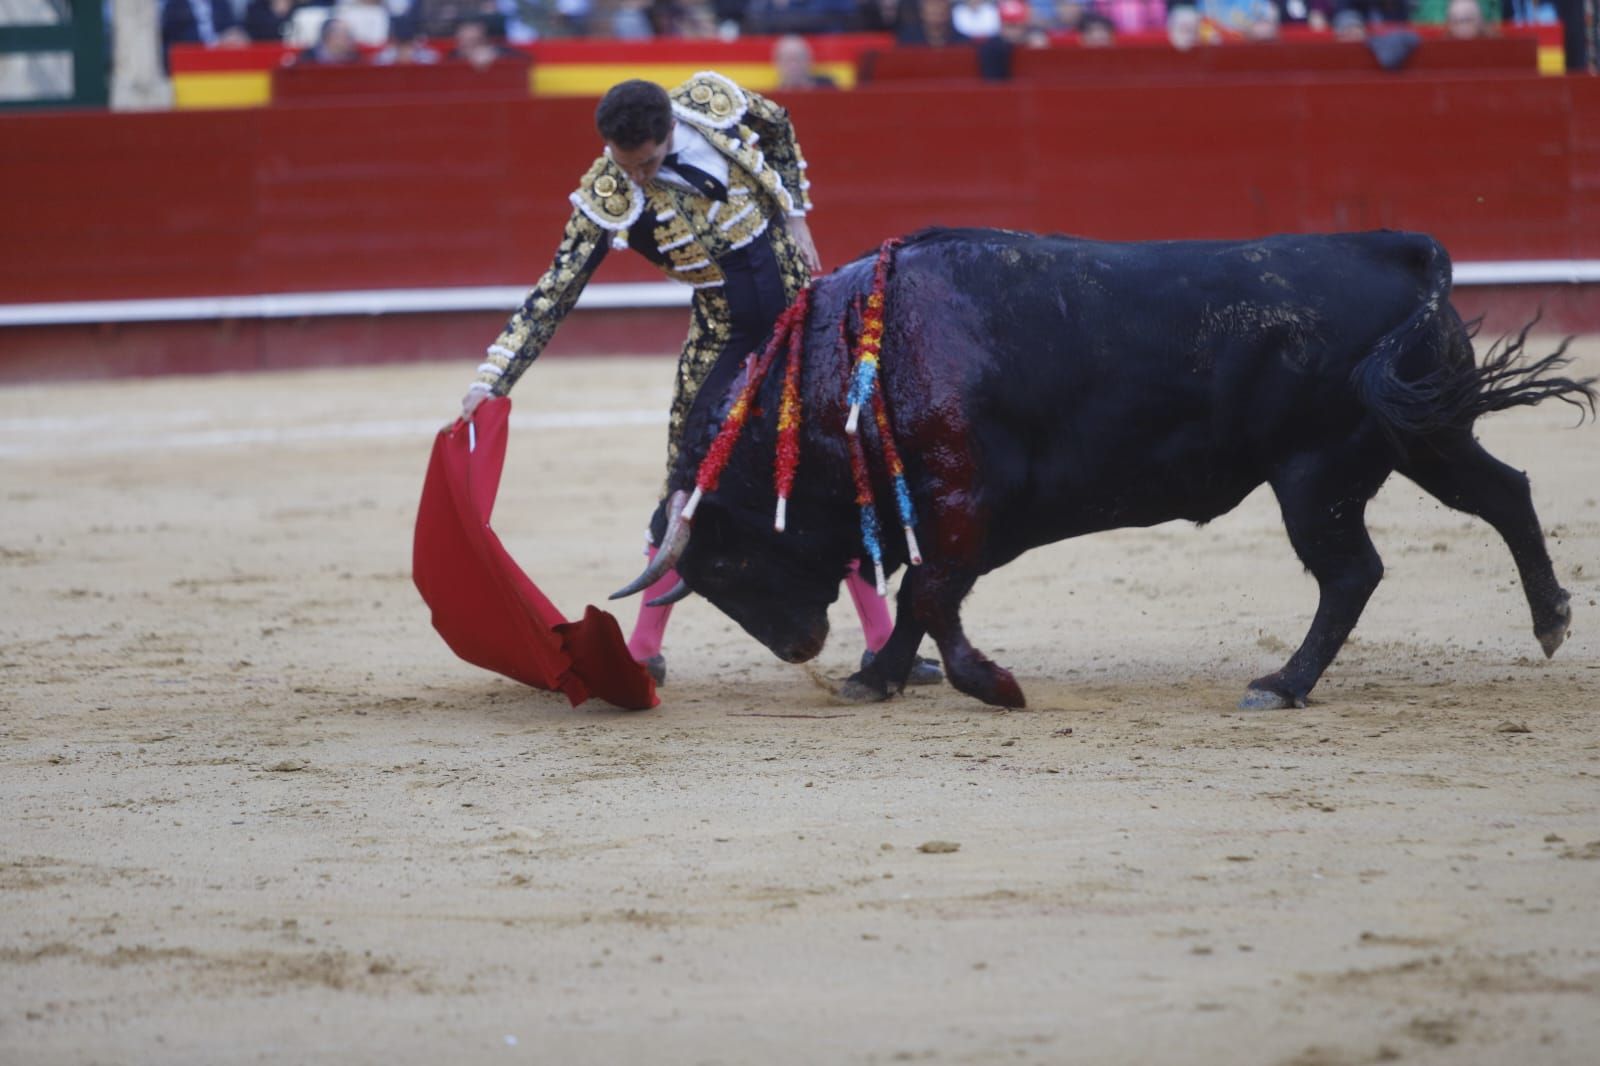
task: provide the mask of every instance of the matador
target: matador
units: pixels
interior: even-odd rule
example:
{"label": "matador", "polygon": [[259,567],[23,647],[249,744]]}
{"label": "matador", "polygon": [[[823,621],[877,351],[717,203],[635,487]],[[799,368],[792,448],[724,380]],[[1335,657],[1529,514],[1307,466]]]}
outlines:
{"label": "matador", "polygon": [[[778,316],[821,267],[805,217],[812,207],[806,164],[786,109],[714,72],[700,72],[670,92],[651,82],[630,79],[609,89],[596,110],[596,125],[606,147],[570,196],[573,209],[552,264],[490,347],[462,404],[464,418],[488,395],[506,395],[544,348],[609,250],[631,248],[655,264],[667,277],[693,287],[689,330],[679,356],[668,430],[667,467],[669,476],[677,463],[689,412],[701,388],[727,389],[745,356],[762,345]],[[671,571],[645,595],[627,647],[660,683],[666,678],[661,647],[672,605],[649,606],[647,601],[676,587],[678,578]],[[893,630],[887,607],[869,582],[852,570],[845,580],[861,620],[869,658]],[[934,683],[942,679],[936,663],[920,659],[908,683]],[[651,525],[653,541],[659,542],[663,524],[660,506]]]}

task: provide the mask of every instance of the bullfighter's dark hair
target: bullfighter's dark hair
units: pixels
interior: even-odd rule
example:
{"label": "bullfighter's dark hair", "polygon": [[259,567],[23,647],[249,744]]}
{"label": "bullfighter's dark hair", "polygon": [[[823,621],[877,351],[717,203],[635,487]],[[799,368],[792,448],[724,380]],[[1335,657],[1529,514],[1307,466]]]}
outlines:
{"label": "bullfighter's dark hair", "polygon": [[647,142],[661,143],[666,141],[672,127],[672,111],[670,98],[661,86],[645,80],[631,79],[612,87],[602,98],[596,110],[596,126],[603,139],[623,149],[634,149]]}

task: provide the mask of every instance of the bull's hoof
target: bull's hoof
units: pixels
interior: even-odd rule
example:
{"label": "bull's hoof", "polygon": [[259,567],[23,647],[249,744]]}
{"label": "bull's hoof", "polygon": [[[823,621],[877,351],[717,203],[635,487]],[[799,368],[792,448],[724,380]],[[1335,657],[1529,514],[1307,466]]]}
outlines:
{"label": "bull's hoof", "polygon": [[1570,629],[1571,613],[1570,598],[1564,594],[1555,609],[1556,621],[1542,630],[1536,629],[1535,634],[1547,658],[1553,657],[1558,648],[1564,643]]}
{"label": "bull's hoof", "polygon": [[1268,689],[1249,687],[1237,707],[1242,710],[1277,710],[1295,708],[1305,708],[1307,704],[1304,698],[1293,697]]}
{"label": "bull's hoof", "polygon": [[1014,709],[1026,708],[1026,701],[1023,691],[1010,672],[1002,668],[996,667],[993,689],[983,697],[984,701],[992,705]]}
{"label": "bull's hoof", "polygon": [[1020,686],[1009,671],[978,654],[947,660],[946,664],[949,669],[949,681],[956,690],[992,706],[1019,709],[1026,707],[1026,700]]}
{"label": "bull's hoof", "polygon": [[841,700],[853,703],[868,703],[885,701],[891,697],[887,687],[878,687],[866,678],[862,672],[851,676],[837,689],[835,695]]}

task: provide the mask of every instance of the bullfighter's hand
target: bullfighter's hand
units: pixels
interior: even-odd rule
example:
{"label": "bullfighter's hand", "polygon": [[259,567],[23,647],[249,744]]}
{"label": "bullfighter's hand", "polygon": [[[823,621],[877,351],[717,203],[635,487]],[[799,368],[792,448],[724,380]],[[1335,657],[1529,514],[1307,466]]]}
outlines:
{"label": "bullfighter's hand", "polygon": [[812,274],[820,274],[822,269],[820,260],[806,219],[802,216],[795,216],[788,219],[788,227],[806,266]]}
{"label": "bullfighter's hand", "polygon": [[480,383],[475,383],[467,392],[461,401],[461,420],[471,420],[473,414],[478,406],[491,395],[490,390]]}

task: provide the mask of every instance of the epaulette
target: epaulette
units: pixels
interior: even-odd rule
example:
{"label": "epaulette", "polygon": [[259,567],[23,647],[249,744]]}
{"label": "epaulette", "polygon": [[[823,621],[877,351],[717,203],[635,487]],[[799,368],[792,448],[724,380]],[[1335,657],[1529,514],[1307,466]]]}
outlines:
{"label": "epaulette", "polygon": [[725,130],[737,125],[743,118],[748,107],[748,101],[742,89],[728,78],[711,71],[700,71],[670,92],[673,109],[678,116],[694,125],[720,130]]}
{"label": "epaulette", "polygon": [[597,160],[585,175],[578,188],[569,198],[574,206],[597,225],[613,234],[613,246],[626,247],[627,231],[641,216],[645,203],[644,194],[609,157],[603,156]]}

